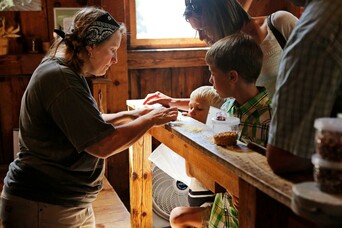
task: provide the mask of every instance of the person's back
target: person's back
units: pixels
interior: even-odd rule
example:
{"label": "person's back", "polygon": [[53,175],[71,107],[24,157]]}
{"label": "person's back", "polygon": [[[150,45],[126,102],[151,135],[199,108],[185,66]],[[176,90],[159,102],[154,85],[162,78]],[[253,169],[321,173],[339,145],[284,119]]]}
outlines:
{"label": "person's back", "polygon": [[277,89],[273,101],[274,111],[270,127],[269,142],[267,149],[267,156],[268,162],[275,173],[283,173],[307,171],[312,172],[312,168],[311,157],[315,150],[314,145],[314,119],[322,117],[336,117],[336,114],[342,112],[342,79],[341,75],[342,69],[342,32],[341,28],[342,0],[327,0],[323,1],[315,0],[297,1],[296,2],[306,3],[305,9],[293,32],[284,51],[279,70],[277,85]]}

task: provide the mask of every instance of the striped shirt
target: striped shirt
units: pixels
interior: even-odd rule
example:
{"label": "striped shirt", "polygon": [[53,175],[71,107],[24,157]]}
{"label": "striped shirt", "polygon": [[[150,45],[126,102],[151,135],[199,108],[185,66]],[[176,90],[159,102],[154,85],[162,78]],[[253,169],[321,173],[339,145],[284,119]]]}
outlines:
{"label": "striped shirt", "polygon": [[316,118],[325,117],[336,117],[336,113],[342,113],[342,4],[342,0],[311,0],[305,9],[286,45],[280,65],[275,94],[272,101],[273,111],[272,121],[270,125],[269,144],[287,151],[297,156],[309,159],[315,151],[314,144],[314,122]]}
{"label": "striped shirt", "polygon": [[241,133],[239,138],[246,138],[253,142],[264,146],[267,142],[268,136],[268,131],[272,113],[271,105],[271,101],[268,97],[267,90],[263,87],[257,87],[260,93],[242,105],[239,105],[233,97],[229,99],[222,105],[221,109],[225,111],[229,114],[240,118],[240,129]]}

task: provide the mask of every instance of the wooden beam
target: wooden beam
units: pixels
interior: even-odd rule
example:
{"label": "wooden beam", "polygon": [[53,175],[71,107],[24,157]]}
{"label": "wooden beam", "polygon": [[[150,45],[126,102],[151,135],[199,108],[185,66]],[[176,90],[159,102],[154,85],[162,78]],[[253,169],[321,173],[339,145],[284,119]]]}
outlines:
{"label": "wooden beam", "polygon": [[186,48],[184,49],[160,49],[136,50],[128,51],[128,70],[137,69],[162,68],[184,67],[188,67],[207,66],[204,58],[207,50],[207,48]]}

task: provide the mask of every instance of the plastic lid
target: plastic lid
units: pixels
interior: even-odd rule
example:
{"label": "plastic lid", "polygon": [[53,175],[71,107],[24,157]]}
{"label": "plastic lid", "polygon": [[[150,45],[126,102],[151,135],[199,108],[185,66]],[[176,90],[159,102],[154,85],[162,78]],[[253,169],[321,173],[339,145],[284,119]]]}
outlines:
{"label": "plastic lid", "polygon": [[319,130],[327,130],[337,132],[342,132],[342,118],[331,118],[325,117],[327,118],[320,118],[316,119],[314,123],[314,127]]}
{"label": "plastic lid", "polygon": [[311,160],[314,165],[317,166],[324,168],[326,168],[342,170],[342,162],[332,162],[324,159],[318,154],[314,154]]}
{"label": "plastic lid", "polygon": [[239,125],[240,123],[240,119],[236,117],[226,117],[226,119],[224,120],[217,120],[214,116],[212,119],[213,123],[218,124],[222,124],[226,125],[231,126]]}

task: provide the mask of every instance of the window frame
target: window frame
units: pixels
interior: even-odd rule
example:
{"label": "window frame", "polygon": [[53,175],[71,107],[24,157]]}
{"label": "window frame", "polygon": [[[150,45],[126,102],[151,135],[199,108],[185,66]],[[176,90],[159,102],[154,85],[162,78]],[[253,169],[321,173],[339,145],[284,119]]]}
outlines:
{"label": "window frame", "polygon": [[[202,41],[197,38],[185,38],[155,39],[136,39],[136,9],[135,0],[129,0],[129,14],[128,12],[129,17],[128,46],[131,50],[138,49],[142,49],[165,48],[185,48],[206,47],[207,45]],[[185,18],[184,21],[186,23]]]}

